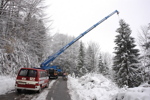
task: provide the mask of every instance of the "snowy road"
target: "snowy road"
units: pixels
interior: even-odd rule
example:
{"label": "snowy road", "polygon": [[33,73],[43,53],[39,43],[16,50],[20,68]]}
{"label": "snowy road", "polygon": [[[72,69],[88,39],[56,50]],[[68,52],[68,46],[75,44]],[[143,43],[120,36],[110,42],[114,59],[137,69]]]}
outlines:
{"label": "snowy road", "polygon": [[50,90],[47,96],[46,100],[71,100],[69,93],[69,91],[67,87],[67,81],[65,81],[61,78],[58,78],[56,82],[55,82],[53,86]]}
{"label": "snowy road", "polygon": [[1,95],[0,96],[0,100],[71,100],[70,97],[69,93],[68,92],[67,85],[67,81],[62,80],[61,76],[60,78],[59,78],[56,80],[51,80],[49,87],[50,88],[47,88],[43,89],[41,93],[40,94],[32,91],[25,91],[27,90],[22,91],[22,93],[18,94],[20,93],[18,93],[14,90],[12,90],[5,94]]}
{"label": "snowy road", "polygon": [[23,91],[23,93],[19,94],[14,90],[13,90],[8,93],[4,95],[0,95],[0,100],[30,100],[35,96],[39,94],[32,91]]}

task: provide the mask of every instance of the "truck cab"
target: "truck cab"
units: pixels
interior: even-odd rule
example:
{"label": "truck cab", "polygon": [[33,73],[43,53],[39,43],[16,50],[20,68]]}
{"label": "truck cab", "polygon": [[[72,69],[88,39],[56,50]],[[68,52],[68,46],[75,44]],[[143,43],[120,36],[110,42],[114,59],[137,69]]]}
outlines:
{"label": "truck cab", "polygon": [[57,70],[56,70],[52,68],[48,70],[49,75],[49,79],[53,78],[57,79],[58,78],[58,74]]}

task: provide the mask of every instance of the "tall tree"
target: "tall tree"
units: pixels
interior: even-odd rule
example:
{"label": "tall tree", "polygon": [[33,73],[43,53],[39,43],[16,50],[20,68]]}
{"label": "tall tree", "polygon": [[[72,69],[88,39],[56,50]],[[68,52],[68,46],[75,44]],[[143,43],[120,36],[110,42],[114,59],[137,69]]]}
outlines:
{"label": "tall tree", "polygon": [[[76,69],[77,64],[78,52],[79,45],[78,40],[77,42],[73,44],[68,48],[53,61],[53,65],[58,65],[64,69],[62,70],[69,71],[71,73],[73,73]],[[55,53],[60,50],[60,49],[66,45],[75,38],[73,37],[72,37],[62,34],[58,33],[53,36],[53,41],[50,43],[52,43],[52,47],[51,49],[53,50],[52,54],[49,55],[51,55]]]}
{"label": "tall tree", "polygon": [[90,42],[88,45],[87,49],[86,50],[85,61],[85,65],[89,73],[90,72],[96,72],[97,71],[98,57],[99,49],[100,49],[98,44],[93,42]]}
{"label": "tall tree", "polygon": [[114,60],[113,69],[115,72],[115,80],[117,84],[121,87],[125,85],[129,86],[130,87],[138,86],[140,84],[141,80],[139,65],[138,56],[139,58],[139,50],[134,48],[136,47],[135,43],[134,38],[129,35],[131,35],[131,31],[128,24],[123,20],[121,19],[119,23],[120,24],[120,28],[117,29],[116,32],[119,33],[116,37],[115,42],[116,45],[115,50],[115,55]]}
{"label": "tall tree", "polygon": [[80,42],[79,52],[78,57],[77,71],[78,75],[80,76],[85,74],[86,72],[86,70],[84,64],[85,66],[84,62],[85,58],[85,52],[84,47],[82,42]]}
{"label": "tall tree", "polygon": [[85,65],[87,69],[88,72],[90,72],[94,71],[94,61],[95,63],[94,58],[94,52],[92,48],[93,47],[89,45],[86,52],[85,59]]}
{"label": "tall tree", "polygon": [[107,63],[103,61],[102,56],[100,53],[99,58],[98,67],[98,71],[102,74],[106,76],[107,74],[108,76],[109,70],[109,69],[107,65],[108,64],[104,64]]}
{"label": "tall tree", "polygon": [[141,29],[141,33],[139,35],[139,45],[141,48],[141,58],[140,56],[141,60],[140,58],[141,64],[142,67],[143,65],[143,79],[145,82],[150,80],[150,72],[149,74],[150,70],[150,23],[149,26],[143,26]]}
{"label": "tall tree", "polygon": [[43,22],[41,14],[42,9],[41,4],[43,0],[0,0],[0,55],[2,59],[0,62],[0,66],[3,74],[9,74],[17,72],[17,69],[21,67],[32,67],[39,66],[39,62],[40,62],[44,53],[46,53],[43,48],[45,47],[44,45],[46,34],[46,29]]}

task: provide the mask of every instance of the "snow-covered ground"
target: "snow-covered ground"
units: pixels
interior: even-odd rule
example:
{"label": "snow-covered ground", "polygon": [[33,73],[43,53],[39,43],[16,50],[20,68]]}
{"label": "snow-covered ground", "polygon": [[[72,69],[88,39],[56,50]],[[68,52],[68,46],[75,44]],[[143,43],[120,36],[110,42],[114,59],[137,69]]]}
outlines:
{"label": "snow-covered ground", "polygon": [[9,76],[0,76],[0,95],[3,94],[4,94],[14,89],[15,89],[15,78],[13,78]]}
{"label": "snow-covered ground", "polygon": [[72,100],[150,100],[150,85],[146,83],[138,87],[132,88],[124,88],[120,89],[112,82],[100,74],[88,74],[80,78],[76,78],[72,76],[69,76],[68,79],[68,87],[70,90],[70,92]]}
{"label": "snow-covered ground", "polygon": [[[86,74],[86,75],[80,78],[76,78],[73,76],[68,76],[68,80],[67,82],[70,93],[72,100],[150,100],[150,84],[145,83],[138,87],[132,88],[124,88],[120,89],[112,82],[111,81],[100,74]],[[15,78],[9,77],[11,76],[0,76],[0,95],[8,92],[15,89]],[[48,93],[49,89],[45,89],[45,90],[41,91],[44,93],[40,93],[38,97],[32,99],[35,100],[46,100],[46,98],[44,98]],[[51,81],[50,84],[49,88],[53,85],[54,81]]]}
{"label": "snow-covered ground", "polygon": [[143,84],[138,87],[132,88],[128,88],[119,90],[119,93],[112,99],[115,100],[150,100],[150,84],[146,83],[144,84]]}
{"label": "snow-covered ground", "polygon": [[110,100],[118,93],[119,89],[115,84],[100,74],[88,74],[80,78],[74,78],[70,76],[69,75],[68,83],[68,87],[70,90],[70,92],[72,100]]}

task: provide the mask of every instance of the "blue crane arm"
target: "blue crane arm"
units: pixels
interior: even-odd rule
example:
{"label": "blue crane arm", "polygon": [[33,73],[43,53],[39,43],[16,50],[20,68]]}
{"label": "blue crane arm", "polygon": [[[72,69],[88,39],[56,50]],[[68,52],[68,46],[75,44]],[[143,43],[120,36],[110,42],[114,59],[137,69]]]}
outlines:
{"label": "blue crane arm", "polygon": [[48,64],[50,63],[55,59],[69,47],[78,40],[82,37],[93,29],[107,19],[111,16],[116,13],[118,14],[120,13],[116,10],[110,14],[95,24],[84,32],[74,39],[69,43],[62,48],[57,52],[51,56],[43,62],[42,63],[40,67],[43,69],[48,69],[49,65]]}

